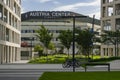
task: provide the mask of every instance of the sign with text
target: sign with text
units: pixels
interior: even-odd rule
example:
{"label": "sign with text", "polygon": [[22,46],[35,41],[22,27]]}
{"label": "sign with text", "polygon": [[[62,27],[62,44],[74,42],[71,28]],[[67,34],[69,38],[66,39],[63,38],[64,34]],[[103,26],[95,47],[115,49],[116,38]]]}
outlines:
{"label": "sign with text", "polygon": [[22,20],[29,19],[36,19],[49,18],[62,18],[71,17],[75,15],[75,16],[79,15],[79,14],[68,11],[33,11],[29,12],[22,14]]}

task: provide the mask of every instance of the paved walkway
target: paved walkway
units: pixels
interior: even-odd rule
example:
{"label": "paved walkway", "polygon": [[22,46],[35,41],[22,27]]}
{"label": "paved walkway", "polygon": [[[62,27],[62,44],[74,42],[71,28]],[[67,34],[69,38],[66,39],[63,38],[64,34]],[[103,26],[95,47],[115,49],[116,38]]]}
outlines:
{"label": "paved walkway", "polygon": [[110,64],[111,69],[120,69],[120,60],[117,60],[109,62]]}
{"label": "paved walkway", "polygon": [[15,63],[28,63],[30,61],[28,60],[19,60],[21,61],[12,62]]}
{"label": "paved walkway", "polygon": [[[0,65],[0,69],[64,69],[62,66],[62,64],[25,64],[29,61],[27,60],[20,60],[22,61],[18,61],[11,64],[4,64]],[[110,66],[111,70],[120,70],[120,60],[116,60],[108,63],[110,63]],[[101,68],[105,66],[94,66],[97,67],[101,67]],[[79,69],[85,69],[81,67],[80,67]]]}

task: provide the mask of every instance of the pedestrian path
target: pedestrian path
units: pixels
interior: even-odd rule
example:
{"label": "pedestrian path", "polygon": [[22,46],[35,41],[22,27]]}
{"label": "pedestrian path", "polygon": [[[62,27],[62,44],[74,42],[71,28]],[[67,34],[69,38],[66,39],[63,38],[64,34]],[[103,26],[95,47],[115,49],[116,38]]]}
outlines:
{"label": "pedestrian path", "polygon": [[21,61],[16,61],[12,63],[19,63],[17,64],[22,63],[28,63],[30,61],[28,60],[19,60]]}
{"label": "pedestrian path", "polygon": [[109,62],[110,64],[110,68],[113,69],[120,69],[120,60],[116,60]]}
{"label": "pedestrian path", "polygon": [[[17,61],[18,62],[10,63],[10,64],[2,64],[0,65],[0,69],[41,69],[41,70],[43,69],[44,71],[45,69],[51,69],[51,70],[55,69],[56,71],[57,69],[66,69],[66,68],[64,68],[62,67],[62,64],[28,64],[28,60],[21,60],[21,61]],[[115,60],[115,61],[108,62],[110,63],[110,68],[111,70],[120,70],[120,60]],[[103,67],[106,67],[106,66],[94,66],[93,68],[100,68],[103,69]],[[83,70],[84,69],[83,67],[80,67],[79,69]],[[90,67],[89,67],[90,68]],[[68,69],[68,68],[67,69]],[[70,69],[70,68],[69,68]],[[72,68],[71,69],[72,69]]]}

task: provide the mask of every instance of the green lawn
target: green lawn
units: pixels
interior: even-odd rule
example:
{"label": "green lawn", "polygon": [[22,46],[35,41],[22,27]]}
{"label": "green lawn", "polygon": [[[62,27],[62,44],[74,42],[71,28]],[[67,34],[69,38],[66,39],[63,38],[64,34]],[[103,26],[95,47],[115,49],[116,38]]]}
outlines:
{"label": "green lawn", "polygon": [[39,80],[120,80],[120,71],[116,72],[73,72],[75,73],[71,72],[45,72]]}

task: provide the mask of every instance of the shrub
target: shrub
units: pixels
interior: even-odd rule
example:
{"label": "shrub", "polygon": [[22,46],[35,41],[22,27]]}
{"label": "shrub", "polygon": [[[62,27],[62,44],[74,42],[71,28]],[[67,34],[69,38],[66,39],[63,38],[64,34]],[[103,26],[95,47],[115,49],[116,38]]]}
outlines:
{"label": "shrub", "polygon": [[102,58],[98,59],[90,60],[90,62],[106,62],[116,60],[120,59],[120,57],[110,57],[108,58]]}

